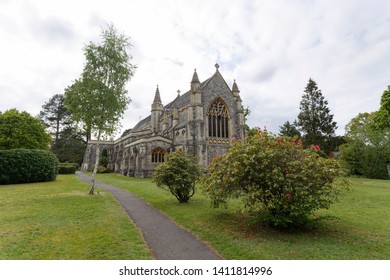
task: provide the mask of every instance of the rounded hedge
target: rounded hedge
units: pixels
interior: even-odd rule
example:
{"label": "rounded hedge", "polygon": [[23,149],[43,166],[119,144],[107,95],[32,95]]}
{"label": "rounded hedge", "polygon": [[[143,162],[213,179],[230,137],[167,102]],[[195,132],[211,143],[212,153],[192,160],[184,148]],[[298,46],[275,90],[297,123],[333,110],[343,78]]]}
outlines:
{"label": "rounded hedge", "polygon": [[60,163],[59,166],[59,174],[75,174],[76,171],[79,167],[77,163]]}
{"label": "rounded hedge", "polygon": [[13,184],[26,183],[52,181],[55,180],[58,173],[59,163],[55,155],[51,151],[32,149],[13,149],[9,150],[0,150],[0,184]]}

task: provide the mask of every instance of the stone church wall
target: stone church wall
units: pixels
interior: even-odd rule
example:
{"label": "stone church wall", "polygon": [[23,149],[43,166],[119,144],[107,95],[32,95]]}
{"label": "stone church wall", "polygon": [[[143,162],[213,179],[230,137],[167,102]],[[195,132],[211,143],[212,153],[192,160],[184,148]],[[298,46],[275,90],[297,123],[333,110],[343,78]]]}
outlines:
{"label": "stone church wall", "polygon": [[[219,66],[216,64],[216,73],[204,82],[200,84],[195,70],[190,91],[178,97],[165,108],[161,102],[159,89],[157,88],[151,112],[151,116],[141,121],[125,136],[113,142],[101,142],[100,151],[106,149],[108,154],[108,168],[112,171],[128,176],[143,177],[151,177],[155,168],[159,163],[152,159],[153,149],[160,148],[166,152],[165,158],[172,151],[180,149],[195,153],[203,167],[207,168],[214,157],[223,155],[230,147],[233,138],[240,138],[244,137],[243,128],[243,112],[239,91],[235,82],[232,91],[218,71]],[[228,109],[229,117],[229,131],[228,136],[220,139],[216,138],[209,139],[208,114],[209,106],[218,98],[222,99]],[[94,164],[96,141],[90,141],[85,152],[83,167],[85,169]]]}

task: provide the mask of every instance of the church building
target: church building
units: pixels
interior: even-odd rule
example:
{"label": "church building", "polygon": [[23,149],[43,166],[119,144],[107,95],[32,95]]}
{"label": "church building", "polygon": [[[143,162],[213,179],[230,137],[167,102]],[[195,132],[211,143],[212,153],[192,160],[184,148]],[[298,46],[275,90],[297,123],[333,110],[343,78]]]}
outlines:
{"label": "church building", "polygon": [[[229,149],[234,138],[239,139],[245,137],[244,118],[244,112],[238,88],[235,80],[231,89],[219,71],[219,65],[215,64],[216,69],[214,75],[200,83],[196,69],[193,74],[190,88],[185,94],[179,95],[172,101],[164,106],[161,100],[160,91],[157,86],[151,106],[151,114],[125,133],[118,139],[114,141],[100,141],[100,151],[105,150],[108,160],[107,169],[127,176],[144,177],[151,177],[154,170],[158,164],[167,161],[169,153],[180,149],[195,154],[201,164],[205,169],[216,155],[222,155]],[[95,164],[95,152],[97,141],[88,141],[88,143],[84,157],[83,167],[84,171]]]}

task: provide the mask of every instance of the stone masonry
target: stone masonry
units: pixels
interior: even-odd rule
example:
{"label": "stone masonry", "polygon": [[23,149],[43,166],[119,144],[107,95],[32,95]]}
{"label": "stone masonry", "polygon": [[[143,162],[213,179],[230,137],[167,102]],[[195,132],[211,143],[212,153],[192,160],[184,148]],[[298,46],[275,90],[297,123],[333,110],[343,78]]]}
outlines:
{"label": "stone masonry", "polygon": [[224,154],[229,148],[234,138],[241,138],[245,137],[244,120],[244,113],[238,87],[235,80],[231,89],[220,73],[218,64],[215,64],[216,70],[211,77],[200,83],[196,69],[193,74],[190,90],[182,95],[178,95],[174,100],[164,106],[161,101],[159,88],[157,87],[151,107],[151,115],[141,121],[118,139],[114,141],[89,141],[84,156],[83,169],[85,170],[94,165],[96,145],[100,144],[100,151],[107,150],[109,170],[129,176],[142,177],[151,177],[156,165],[166,161],[170,152],[181,149],[196,155],[201,165],[206,168],[215,156]]}

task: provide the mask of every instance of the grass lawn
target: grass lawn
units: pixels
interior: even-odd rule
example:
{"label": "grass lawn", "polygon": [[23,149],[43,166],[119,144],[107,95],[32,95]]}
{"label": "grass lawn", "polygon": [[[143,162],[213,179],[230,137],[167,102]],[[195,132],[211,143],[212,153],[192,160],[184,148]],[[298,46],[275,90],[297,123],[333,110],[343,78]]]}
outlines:
{"label": "grass lawn", "polygon": [[132,223],[121,207],[109,192],[99,189],[99,195],[87,196],[89,186],[79,180],[73,175],[60,175],[55,182],[0,186],[0,259],[35,259],[71,259],[75,260],[82,259],[152,259],[151,254],[145,245],[139,231]]}
{"label": "grass lawn", "polygon": [[188,229],[205,241],[227,259],[345,259],[349,260],[370,259],[390,259],[390,181],[351,178],[353,189],[344,196],[328,210],[322,210],[317,212],[314,220],[306,230],[291,232],[283,232],[264,226],[255,225],[252,219],[246,213],[238,201],[231,202],[228,209],[214,209],[210,207],[210,201],[199,192],[192,198],[188,204],[181,204],[168,192],[157,188],[150,179],[144,179],[130,178],[115,174],[100,174],[97,179],[133,192],[164,212],[179,224]]}

